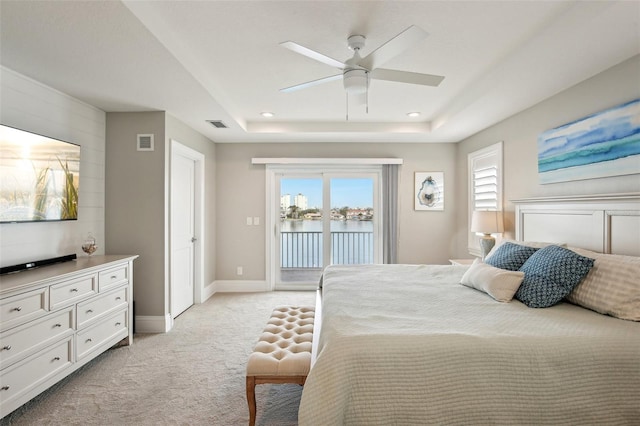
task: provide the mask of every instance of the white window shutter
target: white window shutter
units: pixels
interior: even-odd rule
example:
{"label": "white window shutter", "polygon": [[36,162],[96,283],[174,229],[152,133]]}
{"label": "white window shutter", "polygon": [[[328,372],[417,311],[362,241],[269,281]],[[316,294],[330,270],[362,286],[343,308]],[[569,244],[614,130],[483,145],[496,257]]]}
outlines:
{"label": "white window shutter", "polygon": [[[474,210],[502,210],[502,141],[482,149],[468,154],[469,196],[468,226],[470,227],[471,216]],[[469,231],[468,236],[468,246],[470,254],[480,255],[480,249],[477,236],[473,233]]]}

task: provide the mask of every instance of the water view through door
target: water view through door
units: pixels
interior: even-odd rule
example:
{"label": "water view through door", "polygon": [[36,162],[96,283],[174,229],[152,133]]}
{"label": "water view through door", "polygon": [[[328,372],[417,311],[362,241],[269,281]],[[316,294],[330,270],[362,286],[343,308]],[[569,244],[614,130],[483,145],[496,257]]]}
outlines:
{"label": "water view through door", "polygon": [[[280,178],[279,269],[279,283],[308,283],[317,284],[324,267],[330,264],[360,264],[375,263],[375,225],[376,217],[374,211],[374,179],[370,177],[332,177],[325,174],[319,177],[299,178]],[[327,209],[322,206],[329,204],[331,207]]]}

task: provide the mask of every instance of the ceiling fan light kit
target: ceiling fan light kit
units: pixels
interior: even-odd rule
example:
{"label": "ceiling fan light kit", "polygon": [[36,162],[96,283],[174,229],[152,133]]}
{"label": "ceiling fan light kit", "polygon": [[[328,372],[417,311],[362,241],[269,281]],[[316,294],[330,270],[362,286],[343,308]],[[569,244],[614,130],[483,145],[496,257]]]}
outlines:
{"label": "ceiling fan light kit", "polygon": [[368,71],[361,69],[349,69],[344,72],[343,77],[343,81],[344,87],[347,93],[352,94],[357,94],[366,93],[368,89],[369,83]]}

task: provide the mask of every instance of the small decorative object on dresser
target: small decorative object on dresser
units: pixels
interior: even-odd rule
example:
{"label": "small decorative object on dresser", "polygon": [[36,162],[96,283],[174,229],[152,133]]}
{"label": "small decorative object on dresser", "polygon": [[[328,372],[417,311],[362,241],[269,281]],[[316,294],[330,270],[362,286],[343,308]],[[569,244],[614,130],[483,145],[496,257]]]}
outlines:
{"label": "small decorative object on dresser", "polygon": [[82,250],[90,256],[97,250],[97,246],[96,242],[95,237],[93,237],[92,233],[88,233],[87,237],[83,243],[82,246]]}
{"label": "small decorative object on dresser", "polygon": [[5,416],[113,346],[119,344],[129,345],[133,343],[132,313],[133,277],[133,261],[138,256],[97,255],[0,276],[0,418]]}

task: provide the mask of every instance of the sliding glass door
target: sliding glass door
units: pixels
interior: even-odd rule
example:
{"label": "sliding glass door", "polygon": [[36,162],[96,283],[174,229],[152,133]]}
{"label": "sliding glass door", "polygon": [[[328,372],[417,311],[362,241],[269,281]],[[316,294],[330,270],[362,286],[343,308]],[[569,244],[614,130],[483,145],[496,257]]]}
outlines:
{"label": "sliding glass door", "polygon": [[374,179],[370,177],[353,177],[349,178],[330,178],[330,197],[332,204],[330,226],[330,234],[331,264],[368,264],[375,263],[374,248],[377,252],[379,248],[375,246],[376,236],[374,225],[374,216],[377,220],[376,209],[373,201],[374,189]]}
{"label": "sliding glass door", "polygon": [[276,238],[279,243],[278,257],[276,267],[279,275],[277,282],[286,283],[311,282],[318,282],[324,263],[323,214],[323,176],[287,177],[280,175],[280,217],[277,228],[279,234]]}
{"label": "sliding glass door", "polygon": [[323,170],[319,169],[314,171],[281,170],[274,174],[272,193],[273,207],[272,221],[273,235],[271,240],[272,254],[270,264],[275,289],[293,289],[316,288],[324,268],[331,264],[354,264],[381,263],[379,173],[368,171]]}

